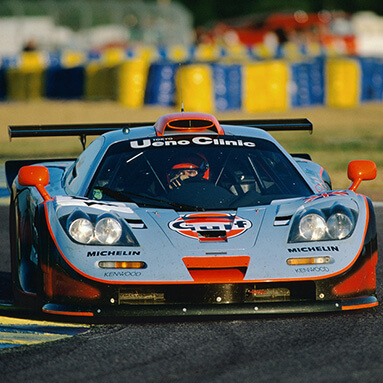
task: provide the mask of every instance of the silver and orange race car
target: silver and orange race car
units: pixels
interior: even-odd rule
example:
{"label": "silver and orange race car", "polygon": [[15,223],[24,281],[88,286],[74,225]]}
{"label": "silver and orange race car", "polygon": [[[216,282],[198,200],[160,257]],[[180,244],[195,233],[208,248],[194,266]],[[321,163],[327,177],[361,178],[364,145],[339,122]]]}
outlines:
{"label": "silver and orange race car", "polygon": [[[115,316],[179,316],[322,312],[367,308],[377,306],[375,269],[377,262],[377,240],[374,210],[370,199],[356,192],[361,181],[376,178],[376,165],[370,161],[352,161],[347,169],[351,184],[347,190],[332,190],[330,176],[307,155],[291,155],[266,131],[283,130],[313,130],[308,119],[220,121],[210,114],[181,112],[162,116],[154,123],[98,124],[9,127],[10,137],[57,136],[79,135],[85,149],[77,159],[10,161],[6,163],[7,181],[11,192],[10,227],[14,305],[41,311],[48,314],[103,318]],[[86,136],[100,135],[85,148]]]}

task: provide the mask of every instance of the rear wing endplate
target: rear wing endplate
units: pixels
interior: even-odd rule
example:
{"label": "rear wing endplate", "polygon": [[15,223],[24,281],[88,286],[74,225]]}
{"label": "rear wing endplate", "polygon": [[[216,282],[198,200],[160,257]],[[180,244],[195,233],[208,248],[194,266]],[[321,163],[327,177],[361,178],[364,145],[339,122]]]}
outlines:
{"label": "rear wing endplate", "polygon": [[[79,136],[84,149],[87,136],[91,136],[100,135],[110,131],[147,126],[154,126],[155,122],[134,122],[132,123],[116,123],[74,124],[40,125],[12,125],[8,127],[8,132],[10,140],[13,138],[24,137],[38,137],[73,136]],[[219,121],[221,125],[230,125],[252,127],[262,129],[266,131],[308,131],[312,132],[313,128],[312,123],[307,119],[281,119],[247,120],[225,120]]]}

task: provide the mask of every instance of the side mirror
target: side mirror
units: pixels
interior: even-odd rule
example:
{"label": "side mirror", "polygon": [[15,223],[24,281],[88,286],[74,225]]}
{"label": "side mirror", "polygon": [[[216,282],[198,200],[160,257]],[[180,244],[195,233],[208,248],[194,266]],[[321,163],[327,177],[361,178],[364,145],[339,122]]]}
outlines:
{"label": "side mirror", "polygon": [[377,173],[377,169],[376,165],[373,161],[363,160],[358,160],[354,161],[351,161],[348,166],[348,177],[352,182],[348,190],[356,191],[360,184],[364,180],[372,180],[376,178]]}
{"label": "side mirror", "polygon": [[19,170],[18,177],[18,181],[21,186],[32,186],[36,187],[45,201],[52,199],[44,188],[49,184],[49,172],[47,168],[43,166],[24,166]]}

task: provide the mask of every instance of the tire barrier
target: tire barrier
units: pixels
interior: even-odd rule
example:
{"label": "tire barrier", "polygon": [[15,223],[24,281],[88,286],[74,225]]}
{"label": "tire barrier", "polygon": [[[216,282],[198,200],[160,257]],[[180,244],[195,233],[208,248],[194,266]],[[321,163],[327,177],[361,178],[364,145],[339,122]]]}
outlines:
{"label": "tire barrier", "polygon": [[26,52],[21,55],[20,60],[17,66],[9,68],[6,73],[7,91],[7,97],[11,100],[20,100],[39,99],[43,97],[43,85],[45,82],[45,74],[43,56],[37,52]]}
{"label": "tire barrier", "polygon": [[355,107],[359,102],[360,79],[361,75],[360,71],[360,67],[357,60],[350,58],[335,59],[331,58],[327,62],[327,75],[326,79],[327,99],[327,105],[334,107]]}
{"label": "tire barrier", "polygon": [[52,99],[73,100],[82,98],[84,94],[84,88],[86,71],[84,67],[63,68],[59,66],[53,66],[46,69],[45,76],[45,97]]}
{"label": "tire barrier", "polygon": [[360,98],[361,102],[376,101],[381,101],[383,98],[383,58],[365,58],[360,60],[361,74],[360,94]]}
{"label": "tire barrier", "polygon": [[281,60],[270,60],[268,61],[260,62],[248,64],[244,66],[244,76],[243,80],[244,88],[244,94],[243,107],[246,112],[258,112],[279,111],[287,109],[288,104],[287,102],[288,80],[289,76],[288,71],[288,63]]}
{"label": "tire barrier", "polygon": [[147,83],[145,91],[145,97],[144,102],[148,105],[174,106],[176,102],[176,75],[178,64],[172,63],[153,63],[149,68],[147,79]]}
{"label": "tire barrier", "polygon": [[118,96],[119,66],[109,66],[103,65],[97,62],[89,64],[86,68],[85,81],[85,99],[88,100],[117,100]]}
{"label": "tire barrier", "polygon": [[149,63],[144,59],[134,59],[123,63],[119,66],[118,87],[118,100],[122,105],[133,108],[138,108],[144,106],[145,88],[146,90],[147,77],[149,69]]}
{"label": "tire barrier", "polygon": [[323,58],[316,58],[309,61],[293,63],[290,66],[290,106],[294,108],[297,107],[305,107],[325,104],[324,103],[325,91],[325,83],[324,62]]}
{"label": "tire barrier", "polygon": [[[351,108],[365,102],[383,102],[383,58],[375,57],[327,57],[321,56],[288,60],[271,58],[236,61],[231,59],[209,61],[209,58],[216,58],[217,53],[207,46],[194,47],[194,56],[202,59],[197,62],[184,61],[180,64],[165,59],[167,53],[161,58],[152,51],[141,49],[127,58],[122,50],[115,50],[107,55],[93,54],[85,54],[76,52],[52,53],[47,57],[35,52],[26,52],[17,58],[2,59],[0,70],[0,100],[30,100],[44,98],[53,99],[114,100],[130,108],[138,108],[144,105],[173,106],[180,107],[182,101],[185,110],[205,112],[239,110],[251,113],[275,111],[282,111],[287,109],[322,105]],[[184,51],[174,49],[173,57],[183,57]],[[236,52],[240,57],[244,52]]]}
{"label": "tire barrier", "polygon": [[237,64],[213,64],[212,69],[214,96],[214,100],[215,110],[219,111],[236,110],[240,110],[242,103],[242,72],[241,65]]}
{"label": "tire barrier", "polygon": [[182,103],[186,111],[212,112],[214,109],[213,94],[213,88],[212,67],[208,64],[192,64],[181,66],[179,75],[176,79],[177,89],[181,89],[177,94],[177,104],[180,109]]}

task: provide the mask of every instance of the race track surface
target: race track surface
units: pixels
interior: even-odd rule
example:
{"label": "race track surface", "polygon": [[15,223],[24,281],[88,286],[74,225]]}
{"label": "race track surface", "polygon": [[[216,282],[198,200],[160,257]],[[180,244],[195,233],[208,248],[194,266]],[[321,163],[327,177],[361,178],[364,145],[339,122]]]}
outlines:
{"label": "race track surface", "polygon": [[[380,382],[383,378],[383,305],[372,309],[332,314],[317,314],[278,316],[265,316],[248,319],[232,318],[212,320],[162,321],[131,322],[93,326],[86,332],[57,341],[0,349],[0,380],[5,383],[12,382],[125,382],[220,382],[295,382],[348,382]],[[10,272],[7,207],[0,206],[0,239],[2,245],[0,251],[0,285],[2,298],[10,296]],[[383,237],[383,208],[379,206],[377,210],[378,236]],[[383,282],[382,259],[378,263],[378,295],[381,300]],[[382,240],[379,244],[379,255],[382,255]]]}

